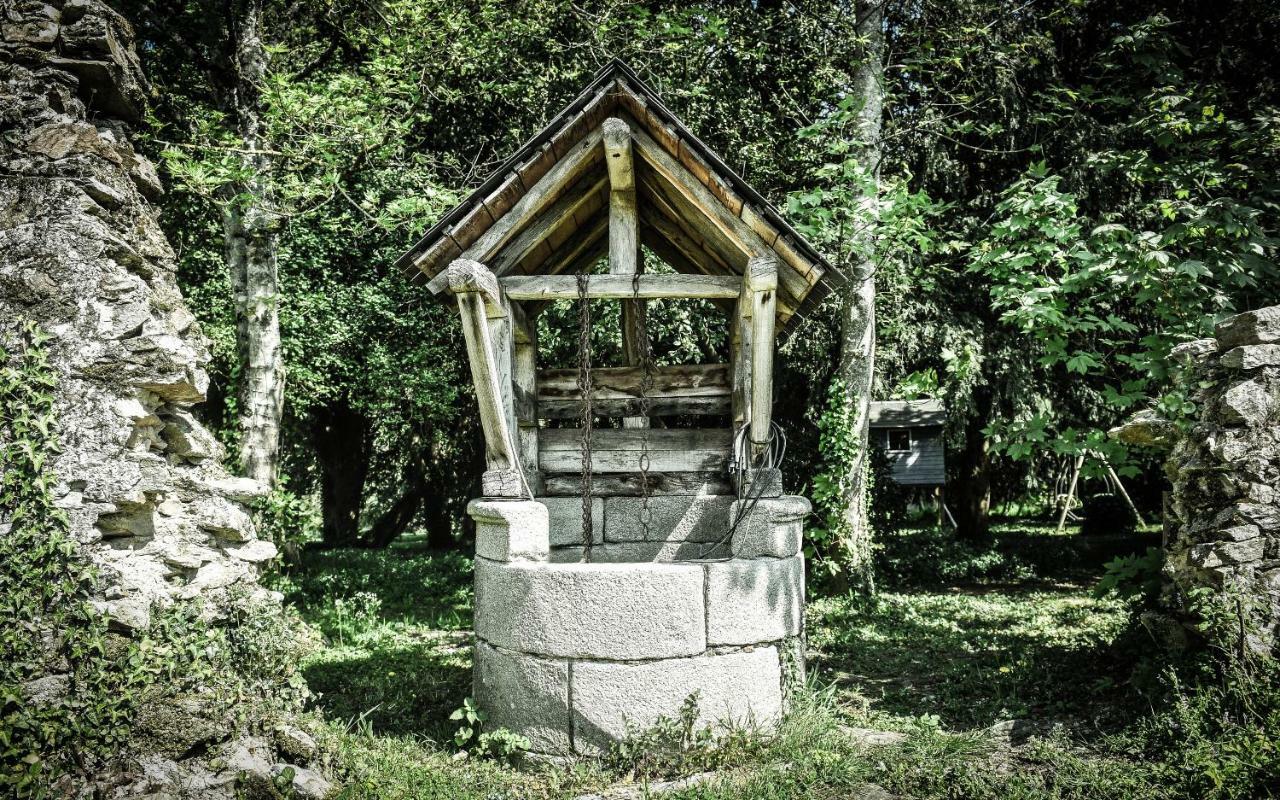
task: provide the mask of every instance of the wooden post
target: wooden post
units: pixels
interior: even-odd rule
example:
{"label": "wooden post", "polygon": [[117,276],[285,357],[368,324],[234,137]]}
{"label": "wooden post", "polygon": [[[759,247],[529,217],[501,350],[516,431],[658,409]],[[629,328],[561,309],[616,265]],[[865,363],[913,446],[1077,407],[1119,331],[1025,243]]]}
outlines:
{"label": "wooden post", "polygon": [[494,275],[483,264],[459,258],[447,270],[447,287],[457,297],[485,442],[487,470],[482,481],[482,494],[492,497],[520,497],[526,495],[520,462],[512,434],[515,424],[515,413],[511,383],[512,337],[511,312]]}
{"label": "wooden post", "polygon": [[517,434],[517,451],[531,490],[536,495],[540,493],[541,478],[538,469],[538,425],[539,415],[537,395],[537,329],[536,318],[526,317],[517,305],[511,303],[514,338],[513,369],[512,377]]}
{"label": "wooden post", "polygon": [[[609,209],[609,264],[611,275],[633,276],[640,271],[637,206],[632,148],[632,133],[629,125],[621,119],[610,117],[602,123],[602,137],[610,182]],[[622,338],[625,366],[637,366],[645,359],[643,330],[646,323],[645,302],[641,300],[625,300],[621,308]],[[623,428],[642,428],[650,426],[648,417],[629,416],[623,418]]]}
{"label": "wooden post", "polygon": [[772,377],[775,333],[777,274],[777,258],[768,254],[751,257],[748,263],[745,276],[745,291],[749,294],[751,311],[751,387],[750,436],[754,451],[761,451],[770,438],[772,403]]}
{"label": "wooden post", "polygon": [[1110,477],[1134,516],[1136,522],[1141,526],[1145,526],[1144,520],[1132,499],[1123,485],[1118,475],[1110,464],[1106,462],[1106,468]]}

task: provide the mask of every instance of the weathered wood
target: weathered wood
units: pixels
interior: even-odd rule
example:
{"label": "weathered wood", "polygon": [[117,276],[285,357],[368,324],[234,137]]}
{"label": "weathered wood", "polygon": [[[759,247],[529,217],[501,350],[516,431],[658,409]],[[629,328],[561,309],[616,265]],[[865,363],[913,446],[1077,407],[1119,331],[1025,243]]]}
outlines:
{"label": "weathered wood", "polygon": [[594,251],[607,236],[608,222],[608,213],[600,213],[581,226],[547,259],[535,262],[527,261],[521,265],[521,270],[526,273],[556,274],[564,271],[570,265],[575,263],[588,252]]}
{"label": "weathered wood", "polygon": [[[591,467],[595,472],[639,472],[642,447],[647,454],[652,472],[700,472],[721,470],[727,466],[732,434],[728,429],[665,429],[643,430],[621,429],[598,429],[593,432]],[[582,462],[580,447],[581,430],[572,428],[560,429],[544,429],[540,434],[539,465],[544,472],[576,472],[581,470]]]}
{"label": "weathered wood", "polygon": [[512,316],[515,328],[512,385],[517,431],[517,446],[522,467],[527,471],[536,469],[539,437],[536,381],[537,377],[537,326],[535,321],[527,319],[522,313],[519,317]]}
{"label": "weathered wood", "polygon": [[454,294],[477,293],[484,304],[486,318],[507,316],[508,310],[502,299],[502,292],[496,278],[490,270],[482,264],[466,259],[455,259],[443,273],[450,292]]}
{"label": "weathered wood", "polygon": [[[648,413],[650,417],[669,416],[713,416],[728,415],[731,411],[730,395],[719,396],[679,397],[650,396],[648,403]],[[642,401],[635,398],[593,399],[593,409],[596,415],[603,417],[640,416],[643,411]],[[581,415],[581,399],[561,398],[552,400],[544,399],[537,404],[537,413],[541,419],[579,419]]]}
{"label": "weathered wood", "polygon": [[590,201],[595,193],[604,191],[606,180],[603,176],[586,175],[551,204],[507,244],[502,246],[487,263],[491,264],[496,275],[510,272],[511,267],[525,260],[540,245],[563,225],[575,225],[574,214]]}
{"label": "weathered wood", "polygon": [[753,257],[749,263],[745,277],[745,290],[751,293],[752,324],[751,341],[751,388],[750,437],[754,446],[764,446],[771,434],[773,358],[775,341],[776,301],[778,280],[777,257],[769,254]]}
{"label": "weathered wood", "polygon": [[499,382],[500,378],[483,301],[479,292],[464,291],[456,295],[461,317],[468,358],[485,441],[486,461],[490,471],[517,470],[519,462],[513,447],[507,411],[503,406],[503,395]]}
{"label": "weathered wood", "polygon": [[[602,156],[601,131],[597,128],[589,133],[553,165],[546,172],[506,214],[491,225],[463,254],[463,258],[484,263],[489,262],[499,249],[516,235],[559,196],[563,190],[577,180]],[[430,291],[439,292],[446,282],[438,276],[428,283]]]}
{"label": "weathered wood", "polygon": [[[732,486],[723,472],[656,472],[648,474],[648,494],[655,495],[732,494]],[[639,473],[594,475],[592,482],[592,493],[597,496],[643,496],[642,479]],[[580,475],[566,474],[546,475],[544,480],[545,494],[549,496],[580,496],[582,480]]]}
{"label": "weathered wood", "polygon": [[[667,365],[654,367],[649,394],[650,398],[667,397],[727,397],[729,393],[728,364],[706,364],[702,365]],[[639,367],[612,367],[592,369],[593,400],[638,399],[644,371]],[[547,369],[538,373],[538,403],[578,398],[577,369]]]}
{"label": "weathered wood", "polygon": [[602,123],[602,139],[604,146],[611,191],[634,191],[635,183],[632,156],[631,129],[627,122],[612,116]]}
{"label": "weathered wood", "polygon": [[[673,275],[642,275],[637,279],[627,275],[589,275],[586,292],[590,299],[735,298],[740,294],[742,280],[732,276]],[[540,275],[536,276],[507,276],[497,280],[509,299],[518,301],[539,300],[578,299],[579,291],[576,276]]]}
{"label": "weathered wood", "polygon": [[748,293],[744,292],[738,302],[732,319],[730,336],[732,376],[731,380],[732,416],[735,434],[750,421],[751,395],[751,382],[752,327],[751,323],[752,303]]}

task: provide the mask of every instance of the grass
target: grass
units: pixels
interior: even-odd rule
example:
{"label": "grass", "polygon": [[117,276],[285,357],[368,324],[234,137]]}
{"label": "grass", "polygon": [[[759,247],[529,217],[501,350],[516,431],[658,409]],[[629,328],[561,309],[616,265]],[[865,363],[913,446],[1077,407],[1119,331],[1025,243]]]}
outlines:
{"label": "grass", "polygon": [[[905,798],[1135,798],[1183,796],[1169,786],[1170,766],[1144,749],[1134,727],[1145,713],[1126,681],[1135,664],[1132,649],[1118,646],[1131,615],[1122,601],[1093,598],[1089,588],[1102,572],[1101,561],[1072,538],[1038,526],[1011,525],[982,545],[960,545],[927,531],[909,532],[885,547],[890,559],[913,553],[913,567],[885,571],[891,587],[870,603],[842,596],[812,598],[807,615],[812,681],[777,736],[767,741],[745,738],[716,753],[693,754],[678,772],[715,769],[715,779],[671,794],[669,798],[854,798],[870,782]],[[460,759],[450,741],[457,724],[447,718],[470,692],[470,562],[466,557],[401,549],[309,554],[278,586],[323,640],[303,668],[323,716],[329,766],[344,782],[343,798],[571,798],[637,775],[593,762],[519,768],[485,758]],[[1014,746],[988,729],[1008,720],[1027,720],[1037,736]],[[905,733],[897,744],[872,747],[849,733],[852,727]]]}

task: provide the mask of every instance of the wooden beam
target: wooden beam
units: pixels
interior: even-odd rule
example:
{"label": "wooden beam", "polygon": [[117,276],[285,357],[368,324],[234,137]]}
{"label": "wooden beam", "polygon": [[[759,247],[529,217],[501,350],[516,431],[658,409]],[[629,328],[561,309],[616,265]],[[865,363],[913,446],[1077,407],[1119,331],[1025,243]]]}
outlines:
{"label": "wooden beam", "polygon": [[634,191],[635,183],[632,155],[631,128],[627,122],[616,117],[611,117],[602,122],[602,139],[605,151],[610,183],[612,191]]}
{"label": "wooden beam", "polygon": [[[742,280],[733,276],[676,275],[642,275],[635,279],[630,276],[609,274],[588,276],[586,295],[592,299],[608,299],[737,298],[741,292]],[[577,276],[538,275],[534,276],[511,276],[499,278],[498,282],[509,299],[518,301],[539,300],[577,299],[579,295]]]}
{"label": "wooden beam", "polygon": [[[656,366],[653,371],[651,392],[654,396],[675,397],[695,397],[726,396],[729,391],[729,372],[726,364]],[[602,399],[638,399],[644,371],[638,367],[606,367],[592,370],[593,398]],[[577,380],[577,368],[540,370],[538,377],[539,402],[561,399],[576,399],[578,395]]]}
{"label": "wooden beam", "polygon": [[[520,470],[520,461],[513,443],[514,406],[511,388],[511,363],[512,335],[510,314],[491,314],[491,307],[496,306],[500,310],[508,308],[496,279],[482,264],[458,259],[445,270],[446,284],[457,298],[472,377],[485,441],[486,461],[489,473],[508,473]],[[486,485],[501,485],[510,490],[511,481],[489,480]]]}
{"label": "wooden beam", "polygon": [[[650,396],[646,404],[636,398],[593,399],[593,412],[600,417],[617,417],[640,416],[647,404],[649,417],[678,416],[728,416],[731,412],[731,397],[727,391],[724,395],[689,397]],[[581,418],[581,400],[577,398],[544,399],[537,402],[537,413],[541,419],[569,419],[576,420]]]}
{"label": "wooden beam", "polygon": [[[512,207],[508,212],[493,223],[463,254],[463,258],[483,263],[488,261],[510,240],[558,197],[562,190],[580,178],[602,154],[601,146],[602,131],[598,128],[591,132],[547,170]],[[447,284],[441,273],[428,283],[428,288],[434,293],[441,291]]]}
{"label": "wooden beam", "polygon": [[[514,344],[512,381],[517,439],[516,443],[521,465],[525,468],[529,483],[534,487],[540,483],[535,469],[538,462],[539,412],[537,402],[537,320],[528,319],[522,312],[517,316],[513,314]],[[519,307],[512,305],[513,311]]]}
{"label": "wooden beam", "polygon": [[587,175],[556,200],[507,244],[501,247],[488,263],[492,264],[495,274],[508,274],[513,266],[523,261],[563,224],[573,224],[572,219],[577,211],[590,201],[596,192],[603,191],[606,183],[605,176]]}
{"label": "wooden beam", "polygon": [[773,360],[774,355],[777,289],[778,285],[778,264],[776,256],[769,254],[752,257],[746,272],[744,289],[751,296],[751,387],[750,438],[755,449],[760,449],[768,442],[771,432]]}
{"label": "wooden beam", "polygon": [[[593,432],[591,467],[594,472],[631,473],[640,471],[640,458],[643,447],[650,461],[649,469],[655,472],[708,472],[722,470],[727,466],[732,435],[728,429],[598,429]],[[539,465],[546,472],[579,472],[583,463],[580,448],[581,431],[573,428],[543,429],[540,438]]]}
{"label": "wooden beam", "polygon": [[[733,494],[733,488],[723,472],[657,472],[648,474],[648,494],[658,495]],[[592,480],[592,493],[596,496],[643,496],[642,477],[639,473],[595,474]],[[544,476],[545,495],[580,497],[582,480],[580,475],[566,474],[557,474]]]}

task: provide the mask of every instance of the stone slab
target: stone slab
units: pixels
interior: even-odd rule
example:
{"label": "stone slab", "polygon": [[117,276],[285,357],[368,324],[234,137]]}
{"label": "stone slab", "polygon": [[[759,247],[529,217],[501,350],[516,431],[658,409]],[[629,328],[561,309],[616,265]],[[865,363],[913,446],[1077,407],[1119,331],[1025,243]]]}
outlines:
{"label": "stone slab", "polygon": [[530,501],[501,501],[477,499],[470,502],[466,510],[476,523],[476,556],[496,561],[546,561],[549,551],[547,510],[541,503]]}
{"label": "stone slab", "polygon": [[753,503],[750,499],[734,502],[731,512],[731,519],[737,519],[740,513],[746,513],[734,531],[731,541],[731,552],[735,558],[753,558],[761,556],[784,558],[800,553],[804,521],[811,511],[811,505],[806,498],[798,496],[786,496],[774,499],[762,498]]}
{"label": "stone slab", "polygon": [[[537,500],[546,507],[548,512],[550,543],[552,547],[582,545],[582,501],[580,497],[541,497]],[[604,499],[600,497],[592,497],[593,544],[603,542],[604,524]]]}
{"label": "stone slab", "polygon": [[553,660],[504,651],[478,640],[474,649],[473,693],[478,705],[489,715],[485,726],[491,730],[501,727],[528,737],[531,750],[541,753],[562,755],[571,753],[569,730],[569,665],[567,660]]}
{"label": "stone slab", "polygon": [[728,532],[730,507],[734,499],[733,495],[662,495],[648,498],[650,519],[647,538],[642,519],[643,497],[609,497],[605,499],[605,540],[610,542],[675,541],[714,542]]}
{"label": "stone slab", "polygon": [[572,678],[572,710],[574,748],[581,754],[596,754],[606,750],[610,742],[627,736],[629,721],[634,731],[651,727],[661,715],[674,719],[688,695],[698,691],[699,728],[710,725],[721,730],[732,727],[773,727],[781,717],[783,707],[779,653],[775,647],[761,647],[749,651],[629,664],[589,662],[574,662]]}
{"label": "stone slab", "polygon": [[692,655],[706,650],[702,567],[698,565],[635,563],[618,564],[544,563],[523,562],[503,563],[475,559],[475,627],[478,637],[506,649],[554,657],[627,660]]}
{"label": "stone slab", "polygon": [[798,555],[783,559],[768,558],[731,560],[706,564],[707,578],[707,637],[709,646],[742,645],[779,640],[801,633],[804,596],[803,556]]}
{"label": "stone slab", "polygon": [[1280,341],[1280,306],[1273,306],[1247,312],[1230,317],[1218,323],[1215,328],[1215,336],[1220,349],[1227,350],[1240,346],[1275,343]]}

